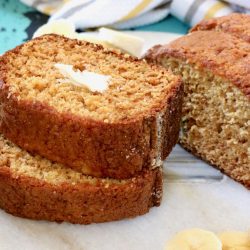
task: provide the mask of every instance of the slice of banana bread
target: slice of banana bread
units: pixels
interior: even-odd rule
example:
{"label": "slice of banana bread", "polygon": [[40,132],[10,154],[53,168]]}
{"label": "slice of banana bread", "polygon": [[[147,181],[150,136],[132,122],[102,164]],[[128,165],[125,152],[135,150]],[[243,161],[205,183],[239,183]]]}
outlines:
{"label": "slice of banana bread", "polygon": [[87,176],[41,157],[37,155],[33,156],[15,145],[0,135],[0,207],[13,215],[32,219],[41,220],[57,221],[58,222],[65,221],[73,223],[85,224],[117,220],[144,214],[148,212],[150,207],[159,205],[161,200],[162,190],[162,175],[160,167],[154,170],[147,170],[140,175],[134,178],[120,181],[112,179],[103,179]]}
{"label": "slice of banana bread", "polygon": [[200,30],[212,30],[221,31],[227,33],[229,33],[248,42],[250,42],[250,15],[246,14],[234,13],[229,15],[210,19],[202,21],[195,26],[189,31],[192,32]]}
{"label": "slice of banana bread", "polygon": [[180,141],[183,146],[194,154],[209,162],[214,165],[234,179],[242,183],[250,189],[250,44],[230,34],[216,31],[196,31],[178,39],[165,46],[156,46],[149,51],[146,57],[167,67],[172,69],[175,74],[182,76],[184,83],[184,99]]}
{"label": "slice of banana bread", "polygon": [[[56,35],[48,35],[32,40],[17,48],[6,53],[0,60],[0,81],[1,85],[0,100],[1,131],[10,140],[21,147],[31,152],[36,153],[53,161],[64,164],[82,173],[98,177],[129,178],[137,174],[145,168],[154,168],[161,165],[163,160],[169,153],[173,146],[177,142],[180,118],[183,89],[180,79],[162,67],[148,64],[145,60],[139,60],[129,56],[105,49],[101,46]],[[73,84],[54,66],[59,63],[74,66],[76,73],[85,70],[110,77],[108,88],[102,92],[93,91]]]}

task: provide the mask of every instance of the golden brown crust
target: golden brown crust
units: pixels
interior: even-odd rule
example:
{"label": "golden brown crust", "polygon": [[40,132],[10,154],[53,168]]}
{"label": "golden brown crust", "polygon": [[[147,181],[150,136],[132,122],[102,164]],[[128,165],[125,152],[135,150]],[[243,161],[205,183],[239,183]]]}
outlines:
{"label": "golden brown crust", "polygon": [[213,30],[220,31],[233,34],[233,35],[246,41],[250,43],[250,15],[246,14],[234,13],[229,15],[221,17],[213,18],[208,20],[204,20],[199,23],[190,30],[190,32],[192,32],[200,30]]}
{"label": "golden brown crust", "polygon": [[[160,149],[160,154],[166,157],[169,153],[174,145],[178,136],[180,114],[179,110],[181,105],[183,91],[181,80],[176,78],[176,82],[171,85],[168,95],[158,106],[143,116],[133,118],[129,120],[113,123],[105,123],[88,119],[67,113],[60,113],[53,108],[43,103],[20,100],[14,94],[10,95],[9,87],[4,80],[5,60],[11,52],[17,54],[21,47],[19,47],[4,55],[0,63],[0,80],[1,90],[0,94],[1,108],[1,132],[9,139],[21,147],[33,153],[37,153],[49,159],[66,165],[76,170],[93,176],[102,177],[110,177],[118,179],[130,178],[149,166],[152,159],[157,154],[156,123],[157,115],[161,112],[165,112],[163,113],[165,127],[162,127],[165,147]],[[125,60],[131,60],[135,62],[139,62],[139,60],[134,58],[125,56],[105,49],[105,53],[112,53],[116,56],[121,57]],[[93,46],[97,49],[104,50],[102,46],[85,43],[88,46]],[[66,42],[68,38],[63,38]],[[80,44],[83,42],[75,41]]]}
{"label": "golden brown crust", "polygon": [[94,185],[88,183],[76,184],[74,185],[67,183],[57,185],[48,183],[35,178],[22,175],[17,176],[8,166],[0,166],[0,207],[7,212],[16,216],[39,220],[45,220],[61,222],[63,221],[73,223],[82,224],[86,224],[111,221],[138,216],[147,213],[152,206],[160,206],[162,191],[162,174],[159,168],[152,171],[147,171],[141,175],[135,178],[127,180],[124,184],[111,184],[108,186],[100,181]]}
{"label": "golden brown crust", "polygon": [[167,45],[161,46],[158,45],[149,50],[146,56],[148,60],[160,62],[165,57],[172,57],[187,61],[196,65],[201,69],[205,69],[210,71],[214,74],[226,79],[231,82],[236,86],[250,99],[250,44],[230,34],[214,31],[196,31],[180,38]]}
{"label": "golden brown crust", "polygon": [[248,189],[250,189],[250,179],[243,179],[242,176],[237,176],[231,173],[230,169],[224,169],[216,165],[212,162],[207,159],[205,155],[200,154],[197,150],[187,143],[183,142],[185,141],[180,140],[179,143],[183,148],[197,157],[206,162],[215,168],[219,170],[223,173],[227,175],[234,180],[240,183],[246,187]]}

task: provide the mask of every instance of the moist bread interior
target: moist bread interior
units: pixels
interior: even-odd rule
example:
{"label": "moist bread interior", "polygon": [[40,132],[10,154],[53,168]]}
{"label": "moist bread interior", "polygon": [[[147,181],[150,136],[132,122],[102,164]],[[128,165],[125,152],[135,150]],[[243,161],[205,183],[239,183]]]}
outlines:
{"label": "moist bread interior", "polygon": [[180,138],[180,143],[189,149],[207,160],[211,163],[223,168],[223,171],[242,181],[249,181],[250,177],[250,119],[250,103],[248,97],[242,93],[242,91],[224,79],[215,76],[207,70],[199,68],[195,65],[173,58],[162,59],[162,64],[166,67],[170,67],[174,73],[182,76],[184,83],[184,93],[182,127]]}
{"label": "moist bread interior", "polygon": [[[136,116],[160,106],[159,105],[167,94],[171,83],[175,84],[176,77],[160,67],[148,64],[144,61],[135,60],[127,55],[123,56],[102,48],[101,46],[73,40],[56,39],[56,36],[47,36],[46,39],[34,40],[26,44],[13,57],[9,56],[8,68],[4,77],[4,81],[10,84],[10,95],[15,94],[22,100],[37,101],[53,106],[58,112],[69,112],[78,115],[106,122],[113,122],[126,119],[131,116]],[[102,93],[96,92],[92,92],[85,88],[76,86],[72,84],[54,67],[55,63],[59,63],[73,65],[75,70],[86,70],[97,73],[111,76],[108,89]]]}

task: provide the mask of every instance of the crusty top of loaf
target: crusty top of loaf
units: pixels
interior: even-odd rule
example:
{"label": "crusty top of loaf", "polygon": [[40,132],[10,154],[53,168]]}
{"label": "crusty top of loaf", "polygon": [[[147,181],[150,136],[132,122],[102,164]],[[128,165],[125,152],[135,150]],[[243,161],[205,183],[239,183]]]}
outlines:
{"label": "crusty top of loaf", "polygon": [[250,99],[250,44],[241,39],[226,33],[215,31],[197,31],[182,37],[166,45],[162,46],[158,45],[149,50],[146,56],[147,59],[160,62],[165,58],[173,57],[179,59],[187,61],[189,63],[195,64],[200,68],[209,70],[214,74],[226,79],[231,82],[236,86]]}
{"label": "crusty top of loaf", "polygon": [[[175,76],[164,68],[160,66],[149,64],[144,60],[140,60],[130,56],[112,50],[106,49],[99,45],[51,34],[34,39],[6,53],[0,60],[0,81],[2,80],[2,89],[8,89],[8,97],[12,98],[16,97],[19,102],[23,101],[39,103],[53,108],[60,113],[68,113],[94,120],[115,123],[113,122],[124,121],[138,117],[149,115],[163,109],[166,104],[166,100],[175,85],[179,85],[179,78]],[[103,92],[92,92],[82,87],[75,86],[55,68],[55,63],[60,63],[73,65],[75,70],[86,70],[101,74],[110,76],[109,87]]]}
{"label": "crusty top of loaf", "polygon": [[233,13],[233,14],[221,17],[209,19],[210,20],[204,20],[199,23],[190,30],[190,32],[192,32],[200,30],[214,30],[221,31],[233,34],[234,35],[239,38],[243,39],[248,42],[250,43],[250,15],[246,14]]}

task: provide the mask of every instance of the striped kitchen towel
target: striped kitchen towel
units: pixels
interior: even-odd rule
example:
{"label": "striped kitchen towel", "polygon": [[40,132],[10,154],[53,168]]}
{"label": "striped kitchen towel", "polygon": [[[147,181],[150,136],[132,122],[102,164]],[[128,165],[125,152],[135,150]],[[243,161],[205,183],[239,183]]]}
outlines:
{"label": "striped kitchen towel", "polygon": [[118,29],[125,29],[150,24],[162,20],[170,13],[174,15],[181,20],[191,25],[193,25],[205,18],[224,15],[228,14],[234,11],[249,13],[250,11],[250,1],[242,0],[225,0],[223,1],[215,0],[137,0],[20,0],[24,3],[31,6],[44,13],[51,16],[49,20],[66,19],[74,23],[78,29],[85,29],[103,26],[109,26]]}

